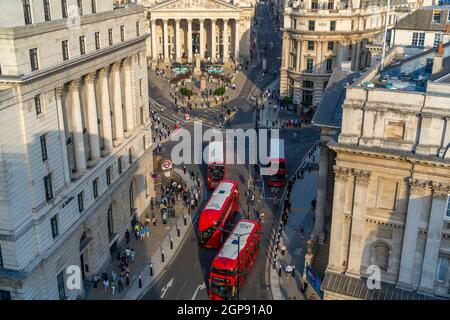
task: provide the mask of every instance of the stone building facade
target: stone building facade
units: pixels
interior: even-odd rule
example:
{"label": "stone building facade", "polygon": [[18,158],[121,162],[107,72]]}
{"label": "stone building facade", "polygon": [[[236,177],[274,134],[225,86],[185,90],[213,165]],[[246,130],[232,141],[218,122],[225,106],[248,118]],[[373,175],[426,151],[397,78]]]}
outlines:
{"label": "stone building facade", "polygon": [[111,254],[133,220],[140,217],[148,204],[153,190],[151,175],[153,170],[147,77],[144,7],[135,5],[113,10],[113,1],[2,1],[0,11],[9,13],[0,17],[0,194],[0,295],[2,299],[73,299],[83,294],[83,288],[70,290],[66,285],[68,266],[79,266],[84,280],[99,272],[111,258]]}
{"label": "stone building facade", "polygon": [[[342,104],[342,124],[337,142],[331,141],[326,145],[335,153],[333,168],[334,181],[332,203],[332,217],[328,266],[322,286],[326,299],[397,299],[450,298],[450,213],[449,209],[450,177],[450,155],[447,150],[450,143],[450,129],[448,122],[450,111],[450,83],[449,71],[450,43],[436,50],[432,49],[403,61],[396,59],[404,53],[401,48],[393,48],[386,57],[386,68],[379,74],[379,62],[345,88],[345,98]],[[374,271],[374,265],[381,273],[381,290],[369,290],[365,281]],[[428,58],[433,60],[433,66],[429,70],[420,68]],[[429,80],[424,84],[417,80],[421,76]],[[392,83],[397,90],[389,89]]]}
{"label": "stone building facade", "polygon": [[[334,68],[340,66],[342,62],[351,61],[351,70],[356,71],[364,69],[370,65],[371,59],[370,51],[365,47],[373,42],[381,42],[387,13],[387,6],[381,1],[329,1],[307,0],[305,1],[291,1],[285,6],[282,51],[282,60],[280,86],[280,93],[282,97],[290,97],[294,105],[311,106],[318,105]],[[400,0],[391,2],[391,8],[389,12],[388,25],[392,26],[397,18],[407,14],[413,4]]]}
{"label": "stone building facade", "polygon": [[195,56],[199,55],[201,59],[213,62],[221,61],[226,62],[230,59],[236,62],[250,57],[250,50],[253,43],[252,34],[252,29],[256,0],[237,1],[207,0],[176,0],[164,1],[142,0],[146,11],[146,27],[151,35],[147,41],[147,49],[148,59],[153,66],[160,62],[193,62]]}

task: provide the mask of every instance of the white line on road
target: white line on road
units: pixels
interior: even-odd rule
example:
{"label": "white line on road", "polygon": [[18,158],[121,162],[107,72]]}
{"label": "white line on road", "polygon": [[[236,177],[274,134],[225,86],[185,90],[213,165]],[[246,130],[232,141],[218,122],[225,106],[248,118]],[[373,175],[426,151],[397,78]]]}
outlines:
{"label": "white line on road", "polygon": [[165,295],[168,289],[172,286],[174,278],[172,278],[167,284],[167,285],[163,287],[161,291],[162,291],[162,293],[160,297],[162,299]]}
{"label": "white line on road", "polygon": [[199,290],[206,289],[206,286],[204,282],[203,283],[199,285],[196,289],[192,298],[191,299],[191,300],[195,300],[196,297]]}

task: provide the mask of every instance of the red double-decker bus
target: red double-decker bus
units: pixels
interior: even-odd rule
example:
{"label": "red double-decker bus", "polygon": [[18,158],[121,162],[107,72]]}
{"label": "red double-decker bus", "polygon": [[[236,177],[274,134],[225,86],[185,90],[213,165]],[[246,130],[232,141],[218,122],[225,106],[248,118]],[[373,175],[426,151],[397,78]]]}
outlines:
{"label": "red double-decker bus", "polygon": [[223,233],[220,229],[224,228],[225,225],[230,223],[233,219],[235,212],[239,210],[239,197],[238,182],[230,180],[223,180],[218,186],[212,195],[207,204],[202,211],[200,215],[198,227],[200,235],[200,243],[202,247],[209,248],[220,248],[223,242]]}
{"label": "red double-decker bus", "polygon": [[210,299],[214,300],[233,299],[236,295],[239,289],[245,282],[246,278],[252,267],[259,251],[260,231],[261,227],[257,221],[249,220],[239,220],[232,232],[225,242],[213,261],[210,273],[208,293]]}
{"label": "red double-decker bus", "polygon": [[278,168],[268,179],[267,183],[269,187],[283,187],[287,171],[286,170],[286,165],[284,147],[284,139],[270,139],[270,168]]}
{"label": "red double-decker bus", "polygon": [[225,179],[225,163],[223,143],[222,141],[214,141],[209,143],[207,153],[208,157],[207,162],[207,183],[208,189],[212,189],[218,186],[221,181]]}

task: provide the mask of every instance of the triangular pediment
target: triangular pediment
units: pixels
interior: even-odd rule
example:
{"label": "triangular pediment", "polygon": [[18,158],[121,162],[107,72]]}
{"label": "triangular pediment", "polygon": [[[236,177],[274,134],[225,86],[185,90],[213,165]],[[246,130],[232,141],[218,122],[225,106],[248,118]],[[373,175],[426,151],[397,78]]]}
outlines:
{"label": "triangular pediment", "polygon": [[217,0],[170,0],[165,2],[158,4],[152,8],[151,7],[151,11],[159,11],[172,10],[176,11],[181,10],[194,11],[211,10],[236,11],[240,11],[239,7],[223,1]]}

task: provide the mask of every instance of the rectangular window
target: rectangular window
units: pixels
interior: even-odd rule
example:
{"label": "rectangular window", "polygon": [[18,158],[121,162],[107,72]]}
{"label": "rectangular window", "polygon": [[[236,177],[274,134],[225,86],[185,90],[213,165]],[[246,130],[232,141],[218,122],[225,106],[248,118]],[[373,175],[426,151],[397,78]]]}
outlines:
{"label": "rectangular window", "polygon": [[111,183],[111,167],[108,167],[106,170],[106,180],[108,187]]}
{"label": "rectangular window", "polygon": [[30,58],[31,67],[31,71],[34,71],[39,69],[38,57],[38,53],[37,48],[33,48],[29,50]]}
{"label": "rectangular window", "polygon": [[80,54],[83,55],[85,54],[85,36],[80,36],[79,39],[80,50]]}
{"label": "rectangular window", "polygon": [[49,0],[43,0],[44,11],[45,21],[51,21],[51,17],[50,6]]}
{"label": "rectangular window", "polygon": [[317,0],[312,0],[311,5],[311,9],[314,10],[318,10],[319,7],[318,2]]}
{"label": "rectangular window", "polygon": [[122,156],[120,156],[117,161],[118,167],[118,173],[121,174],[122,172]]}
{"label": "rectangular window", "polygon": [[433,22],[436,23],[440,23],[441,21],[441,11],[439,10],[434,10],[433,13]]}
{"label": "rectangular window", "polygon": [[333,10],[334,8],[334,1],[329,1],[328,4],[328,8],[329,10]]}
{"label": "rectangular window", "polygon": [[120,33],[121,41],[123,42],[125,39],[125,35],[124,26],[122,26],[124,25],[120,26]]}
{"label": "rectangular window", "polygon": [[425,34],[426,33],[420,33],[419,36],[418,45],[419,47],[423,47],[424,46]]}
{"label": "rectangular window", "polygon": [[441,283],[444,283],[446,279],[449,261],[449,259],[445,257],[439,257],[437,267],[437,281]]}
{"label": "rectangular window", "polygon": [[40,95],[38,95],[34,97],[34,99],[36,114],[38,115],[42,113],[41,100]]}
{"label": "rectangular window", "polygon": [[57,215],[56,215],[51,218],[51,225],[52,237],[55,238],[57,237],[59,233],[58,228],[58,220]]}
{"label": "rectangular window", "polygon": [[2,254],[1,245],[0,247],[0,268],[4,268],[3,258]]}
{"label": "rectangular window", "polygon": [[306,70],[307,72],[311,72],[313,71],[313,67],[314,61],[312,58],[308,58],[306,61]]}
{"label": "rectangular window", "polygon": [[309,80],[303,80],[302,85],[303,88],[313,88],[314,86],[314,82]]}
{"label": "rectangular window", "polygon": [[336,21],[330,21],[330,31],[335,31],[336,29]]}
{"label": "rectangular window", "polygon": [[333,64],[333,60],[332,58],[328,58],[326,61],[326,72],[332,72]]}
{"label": "rectangular window", "polygon": [[[144,124],[144,110],[142,106],[140,108],[140,123],[143,124]],[[145,136],[144,137],[145,139]]]}
{"label": "rectangular window", "polygon": [[96,50],[99,50],[100,48],[100,34],[101,33],[97,32],[95,34],[95,42]]}
{"label": "rectangular window", "polygon": [[97,178],[93,180],[93,192],[94,198],[97,198],[98,196],[98,178]]}
{"label": "rectangular window", "polygon": [[45,193],[45,197],[47,202],[51,200],[53,197],[52,187],[51,176],[49,173],[48,175],[43,178]]}
{"label": "rectangular window", "polygon": [[62,40],[62,46],[63,60],[65,61],[69,59],[69,53],[68,44],[68,40],[64,40],[63,42]]}
{"label": "rectangular window", "polygon": [[128,160],[129,164],[132,164],[133,160],[133,152],[132,148],[129,148],[128,153]]}
{"label": "rectangular window", "polygon": [[140,35],[140,23],[138,20],[136,23],[136,36],[139,37]]}
{"label": "rectangular window", "polygon": [[48,159],[46,143],[46,135],[44,134],[45,135],[41,135],[40,138],[41,153],[42,159],[43,162],[47,160]]}
{"label": "rectangular window", "polygon": [[334,42],[332,41],[328,41],[327,46],[328,51],[333,51],[334,49]]}
{"label": "rectangular window", "polygon": [[63,18],[67,18],[68,17],[67,4],[67,0],[61,0],[62,12],[62,16]]}
{"label": "rectangular window", "polygon": [[77,0],[78,10],[80,16],[84,15],[83,14],[83,8],[82,1],[84,0]]}
{"label": "rectangular window", "polygon": [[78,204],[79,212],[85,211],[84,210],[84,192],[80,192],[77,197],[78,199]]}
{"label": "rectangular window", "polygon": [[63,272],[60,272],[57,276],[57,281],[59,297],[60,300],[64,300],[66,298],[65,296],[65,292],[64,277]]}
{"label": "rectangular window", "polygon": [[309,22],[309,26],[308,30],[310,31],[314,31],[315,29],[315,22],[314,20],[310,20]]}
{"label": "rectangular window", "polygon": [[[434,47],[437,48],[439,43],[442,41],[442,33],[436,33],[435,36],[434,43]],[[450,12],[449,15],[450,17]]]}
{"label": "rectangular window", "polygon": [[96,0],[91,0],[92,13],[94,13],[92,14],[96,13],[97,9],[96,11],[97,7],[96,9],[97,6],[96,5]]}
{"label": "rectangular window", "polygon": [[413,33],[412,42],[412,46],[421,47],[425,46],[424,45],[425,33],[421,33],[415,32]]}
{"label": "rectangular window", "polygon": [[308,50],[314,50],[314,41],[308,41],[308,45],[307,43]]}
{"label": "rectangular window", "polygon": [[113,45],[113,29],[108,29],[108,35],[109,41],[109,45]]}
{"label": "rectangular window", "polygon": [[140,78],[139,83],[140,97],[144,96],[143,95],[143,89],[142,78],[141,80]]}
{"label": "rectangular window", "polygon": [[25,23],[27,25],[32,24],[32,18],[31,11],[30,0],[23,0],[23,8]]}

